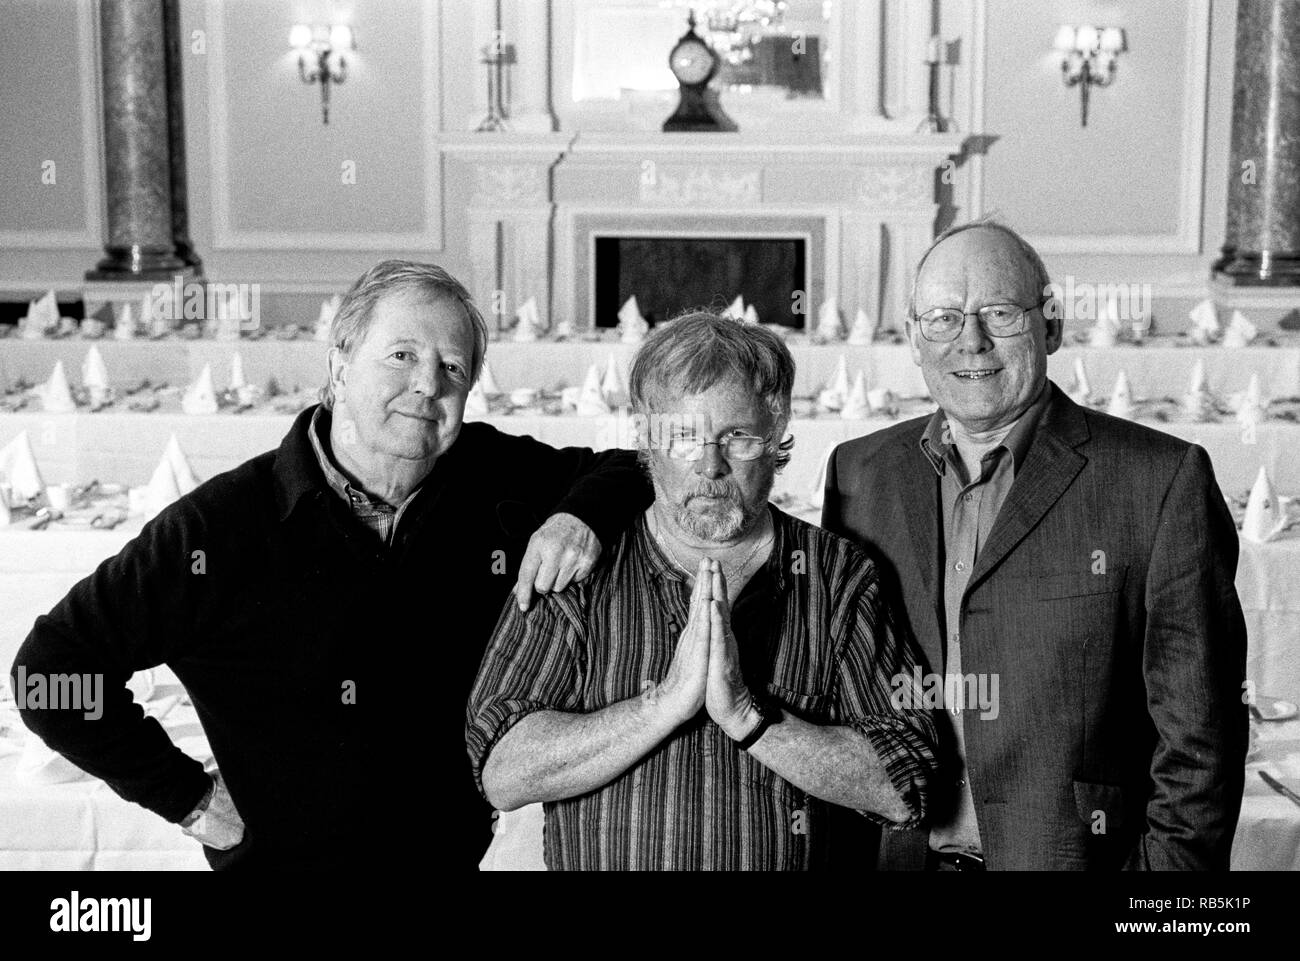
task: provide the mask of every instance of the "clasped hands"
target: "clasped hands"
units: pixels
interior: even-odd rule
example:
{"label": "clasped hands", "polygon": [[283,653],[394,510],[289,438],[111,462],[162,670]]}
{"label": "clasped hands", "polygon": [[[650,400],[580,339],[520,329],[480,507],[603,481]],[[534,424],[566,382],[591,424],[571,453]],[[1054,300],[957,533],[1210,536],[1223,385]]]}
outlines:
{"label": "clasped hands", "polygon": [[731,627],[731,616],[724,575],[719,561],[704,558],[700,563],[696,576],[687,624],[679,638],[669,670],[663,681],[648,694],[675,725],[691,720],[703,706],[713,721],[733,740],[743,740],[761,721],[742,674],[737,643]]}

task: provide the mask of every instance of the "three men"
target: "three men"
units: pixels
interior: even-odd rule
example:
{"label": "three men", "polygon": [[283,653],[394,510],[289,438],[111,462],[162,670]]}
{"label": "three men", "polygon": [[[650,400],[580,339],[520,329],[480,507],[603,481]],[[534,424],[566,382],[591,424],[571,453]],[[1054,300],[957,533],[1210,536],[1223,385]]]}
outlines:
{"label": "three men", "polygon": [[467,736],[473,768],[489,801],[507,811],[537,800],[546,802],[545,860],[550,869],[807,869],[862,860],[854,808],[886,824],[916,824],[925,814],[934,761],[934,722],[926,710],[900,710],[891,703],[892,678],[910,675],[916,659],[889,621],[873,564],[848,542],[788,516],[767,503],[776,471],[789,455],[781,439],[789,420],[794,364],[782,341],[767,330],[697,313],[654,331],[636,356],[630,382],[633,405],[646,427],[642,443],[656,501],[602,558],[590,577],[567,592],[546,597],[527,615],[507,605],[482,666],[469,705]]}
{"label": "three men", "polygon": [[1245,627],[1234,585],[1238,537],[1203,448],[1075,405],[1046,376],[1046,357],[1060,346],[1062,330],[1041,259],[1025,241],[1003,225],[974,222],[938,237],[919,264],[907,329],[913,355],[940,410],[838,447],[828,473],[823,525],[867,546],[896,591],[931,669],[952,680],[947,688],[997,690],[996,711],[970,710],[969,701],[949,705],[961,767],[950,783],[935,788],[931,830],[883,834],[880,863],[889,868],[1026,869],[1226,869],[1243,787],[1248,715],[1243,700]]}
{"label": "three men", "polygon": [[[464,706],[492,624],[516,577],[522,605],[532,589],[561,589],[591,568],[600,552],[648,503],[650,493],[631,453],[554,448],[462,420],[466,396],[482,368],[488,330],[463,286],[436,266],[387,260],[364,274],[346,296],[334,321],[324,404],[303,411],[279,447],[207,482],[160,514],[119,555],[106,561],[33,627],[15,662],[28,674],[103,674],[108,680],[103,718],[87,722],[78,711],[27,710],[23,721],[52,747],[117,791],[196,835],[214,868],[332,869],[406,858],[413,833],[436,821],[446,827],[437,862],[472,868],[489,841],[488,812],[473,787],[462,744]],[[220,774],[212,778],[134,705],[124,684],[131,672],[167,663],[192,696]],[[413,816],[432,772],[439,785],[437,818]]]}

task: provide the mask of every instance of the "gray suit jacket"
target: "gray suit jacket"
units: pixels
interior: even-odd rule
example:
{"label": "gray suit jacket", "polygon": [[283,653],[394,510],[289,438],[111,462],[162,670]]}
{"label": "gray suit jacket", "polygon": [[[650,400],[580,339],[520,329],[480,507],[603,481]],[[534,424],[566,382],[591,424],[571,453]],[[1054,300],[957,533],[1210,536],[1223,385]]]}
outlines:
{"label": "gray suit jacket", "polygon": [[[1244,694],[1246,631],[1234,583],[1238,552],[1237,534],[1204,450],[1163,433],[1079,407],[1053,384],[1048,408],[977,561],[961,606],[962,670],[998,677],[997,717],[982,720],[976,710],[962,712],[969,774],[985,857],[990,869],[1226,869],[1243,790],[1248,723]],[[938,477],[918,446],[926,416],[843,444],[832,456],[827,483],[823,526],[861,542],[874,556],[933,672],[944,664]],[[925,831],[885,831],[881,840],[881,867],[920,868],[927,845]]]}

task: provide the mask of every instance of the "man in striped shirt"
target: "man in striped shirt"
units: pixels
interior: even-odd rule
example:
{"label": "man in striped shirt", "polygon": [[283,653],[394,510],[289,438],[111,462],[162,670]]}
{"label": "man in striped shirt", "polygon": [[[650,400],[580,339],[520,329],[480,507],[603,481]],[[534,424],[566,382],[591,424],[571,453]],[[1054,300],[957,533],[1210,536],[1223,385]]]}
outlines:
{"label": "man in striped shirt", "polygon": [[892,625],[871,560],[848,542],[789,516],[767,503],[775,473],[788,459],[787,427],[795,365],[783,341],[768,331],[708,314],[692,314],[652,333],[632,366],[631,391],[656,500],[584,582],[525,613],[507,604],[476,680],[467,715],[467,743],[476,778],[487,800],[503,810],[546,801],[545,860],[549,869],[812,869],[869,857],[856,849],[858,811],[880,824],[909,827],[923,819],[935,760],[935,726],[926,710],[901,710],[890,695],[913,676],[914,651]]}

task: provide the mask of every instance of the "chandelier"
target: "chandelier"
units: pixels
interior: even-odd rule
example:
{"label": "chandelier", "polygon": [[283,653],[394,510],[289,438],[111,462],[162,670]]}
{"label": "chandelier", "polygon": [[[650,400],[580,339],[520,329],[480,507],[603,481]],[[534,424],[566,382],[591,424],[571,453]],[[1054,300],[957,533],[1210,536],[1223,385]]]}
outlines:
{"label": "chandelier", "polygon": [[783,0],[712,0],[712,2],[690,4],[707,30],[709,43],[725,62],[734,66],[749,62],[753,57],[754,45],[764,36],[780,32],[788,4]]}

